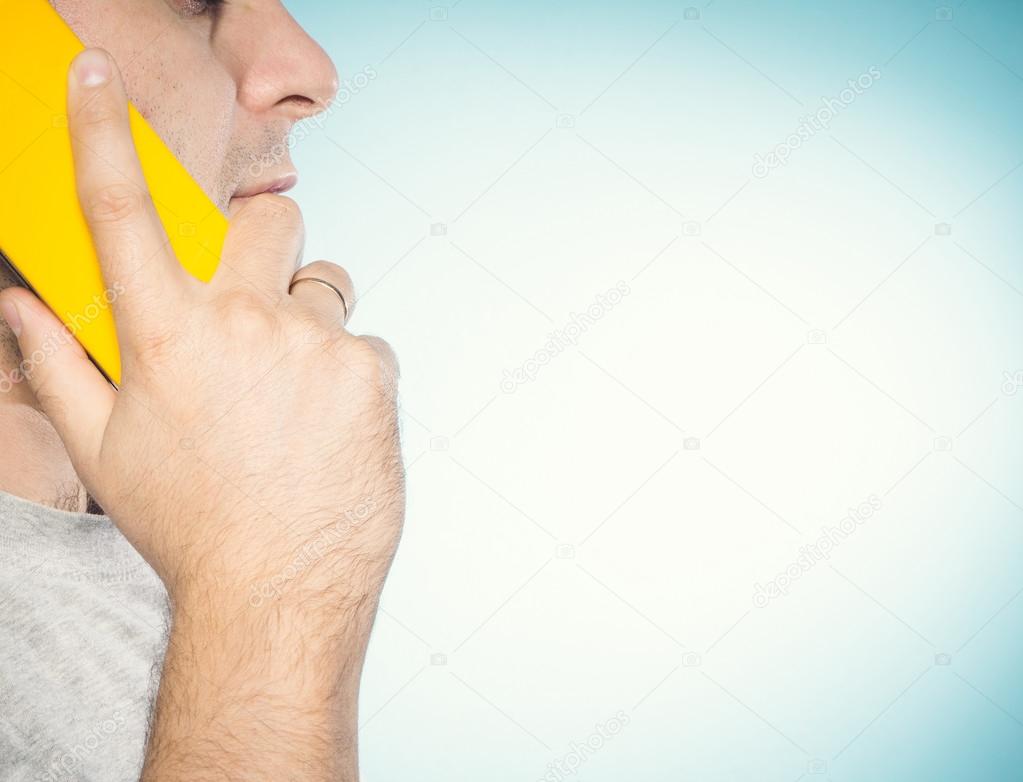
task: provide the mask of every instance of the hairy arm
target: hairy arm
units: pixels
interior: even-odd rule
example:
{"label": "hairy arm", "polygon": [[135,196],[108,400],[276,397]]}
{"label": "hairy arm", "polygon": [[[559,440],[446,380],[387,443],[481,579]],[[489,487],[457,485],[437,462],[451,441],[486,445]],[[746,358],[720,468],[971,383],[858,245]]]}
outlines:
{"label": "hairy arm", "polygon": [[357,780],[357,703],[359,680],[375,606],[355,605],[342,610],[323,606],[323,596],[313,596],[300,605],[289,602],[255,609],[248,605],[226,612],[220,594],[208,592],[175,609],[142,782],[178,780],[193,782],[248,779],[299,780]]}

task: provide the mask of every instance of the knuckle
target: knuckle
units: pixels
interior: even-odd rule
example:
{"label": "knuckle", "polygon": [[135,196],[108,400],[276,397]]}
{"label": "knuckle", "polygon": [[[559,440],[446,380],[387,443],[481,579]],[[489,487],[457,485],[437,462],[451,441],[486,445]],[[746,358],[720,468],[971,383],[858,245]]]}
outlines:
{"label": "knuckle", "polygon": [[380,372],[383,368],[380,355],[372,344],[363,339],[357,339],[346,345],[345,356],[348,363],[355,369],[361,369],[374,374]]}
{"label": "knuckle", "polygon": [[397,355],[392,346],[384,339],[374,336],[368,336],[361,338],[365,341],[368,342],[377,355],[382,369],[389,375],[393,375],[395,380],[400,376],[400,367]]}
{"label": "knuckle", "polygon": [[322,319],[313,315],[299,314],[294,318],[295,332],[291,335],[296,341],[300,341],[308,345],[319,347],[336,354],[343,349],[343,345],[346,340],[347,335],[333,324],[326,322]]}
{"label": "knuckle", "polygon": [[94,132],[116,124],[124,119],[127,110],[116,101],[107,100],[105,94],[86,103],[77,113],[72,116],[72,120],[77,128]]}
{"label": "knuckle", "polygon": [[150,197],[145,190],[127,182],[117,182],[99,187],[87,193],[84,199],[86,212],[95,223],[117,223],[126,221],[144,212]]}
{"label": "knuckle", "polygon": [[304,224],[300,210],[294,201],[279,196],[264,194],[252,197],[232,219],[230,240],[235,244],[235,251],[244,252],[254,248],[263,249],[291,245],[295,236],[304,234]]}
{"label": "knuckle", "polygon": [[343,360],[346,369],[362,383],[390,397],[396,394],[398,378],[397,362],[389,345],[381,339],[373,337],[361,337],[348,341],[344,347]]}
{"label": "knuckle", "polygon": [[247,287],[236,287],[220,295],[215,304],[218,322],[233,339],[248,340],[260,342],[266,339],[276,329],[276,317],[265,297],[258,292]]}
{"label": "knuckle", "polygon": [[275,227],[281,229],[297,229],[303,225],[303,217],[299,206],[294,200],[284,196],[266,193],[258,195],[250,199],[245,212],[261,225]]}
{"label": "knuckle", "polygon": [[318,260],[305,264],[302,268],[302,272],[317,276],[326,277],[329,281],[338,278],[346,274],[343,268],[339,265],[333,262],[325,260]]}

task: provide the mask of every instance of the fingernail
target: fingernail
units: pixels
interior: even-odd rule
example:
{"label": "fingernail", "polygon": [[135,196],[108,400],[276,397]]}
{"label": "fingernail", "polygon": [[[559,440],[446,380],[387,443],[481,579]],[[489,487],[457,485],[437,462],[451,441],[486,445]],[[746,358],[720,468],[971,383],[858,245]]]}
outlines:
{"label": "fingernail", "polygon": [[16,336],[20,336],[22,329],[22,322],[17,309],[11,302],[4,300],[0,300],[0,313],[6,321],[11,330]]}
{"label": "fingernail", "polygon": [[87,49],[75,59],[73,68],[75,76],[80,86],[91,88],[102,86],[111,79],[111,65],[109,57],[102,50],[92,49]]}

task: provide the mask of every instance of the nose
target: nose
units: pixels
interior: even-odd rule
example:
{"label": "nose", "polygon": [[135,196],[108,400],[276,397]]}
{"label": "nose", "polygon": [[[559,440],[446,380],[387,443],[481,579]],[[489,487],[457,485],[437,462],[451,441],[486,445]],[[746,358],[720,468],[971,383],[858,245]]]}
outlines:
{"label": "nose", "polygon": [[337,93],[339,82],[337,70],[329,55],[313,40],[288,12],[279,0],[226,5],[225,10],[232,15],[231,24],[221,24],[218,45],[224,48],[225,59],[234,73],[239,103],[255,115],[270,115],[296,122],[319,113],[326,109]]}

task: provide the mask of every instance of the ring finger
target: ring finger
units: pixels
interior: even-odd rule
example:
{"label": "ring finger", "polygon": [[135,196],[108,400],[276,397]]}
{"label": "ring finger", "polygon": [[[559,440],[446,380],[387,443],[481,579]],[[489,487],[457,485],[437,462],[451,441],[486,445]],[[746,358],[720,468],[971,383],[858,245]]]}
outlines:
{"label": "ring finger", "polygon": [[341,267],[327,261],[317,261],[303,267],[293,276],[289,291],[293,299],[329,322],[345,326],[354,311],[356,301],[353,283],[348,273]]}

